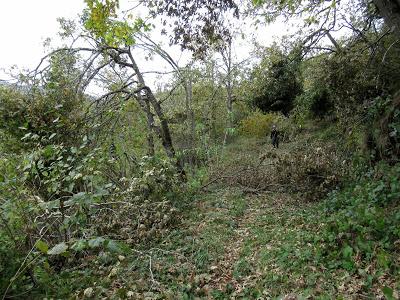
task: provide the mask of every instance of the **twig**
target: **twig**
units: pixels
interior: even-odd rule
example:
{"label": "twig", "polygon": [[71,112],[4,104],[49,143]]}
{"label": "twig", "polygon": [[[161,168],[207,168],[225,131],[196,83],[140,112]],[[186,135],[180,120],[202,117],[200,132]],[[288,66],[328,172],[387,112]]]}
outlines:
{"label": "twig", "polygon": [[152,259],[151,255],[148,255],[149,259],[149,270],[152,282],[152,286],[151,287],[153,287],[153,285],[157,282],[154,280],[154,276],[152,270]]}
{"label": "twig", "polygon": [[[18,277],[30,264],[36,260],[39,256],[35,258],[28,264],[22,269],[29,256],[33,251],[35,249],[36,241],[28,253],[25,257],[23,261],[15,274],[10,280],[10,281],[3,295],[2,300],[6,299],[7,293],[12,284]],[[39,240],[46,234],[47,230],[46,228],[46,231],[40,236],[38,240]],[[51,225],[52,225],[55,223],[53,222]]]}

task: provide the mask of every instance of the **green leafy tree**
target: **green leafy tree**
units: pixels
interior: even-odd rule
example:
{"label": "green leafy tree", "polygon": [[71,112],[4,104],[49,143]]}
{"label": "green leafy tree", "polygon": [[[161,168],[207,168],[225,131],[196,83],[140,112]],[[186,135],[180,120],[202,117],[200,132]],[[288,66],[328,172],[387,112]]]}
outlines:
{"label": "green leafy tree", "polygon": [[265,112],[272,111],[280,111],[285,114],[289,113],[293,107],[293,102],[298,94],[302,91],[302,86],[299,69],[300,58],[293,53],[286,55],[278,48],[274,46],[266,49],[266,55],[258,66],[253,71],[250,77],[250,82],[251,86],[249,95],[251,104]]}
{"label": "green leafy tree", "polygon": [[[216,45],[222,41],[228,42],[231,38],[231,32],[227,20],[231,18],[239,18],[239,5],[233,0],[202,0],[196,1],[186,0],[182,1],[172,0],[146,0],[145,2],[150,9],[153,15],[158,15],[167,17],[163,21],[164,26],[169,25],[173,27],[170,33],[171,42],[179,45],[184,49],[191,50],[196,56],[203,57],[211,45]],[[163,33],[167,34],[165,28]]]}

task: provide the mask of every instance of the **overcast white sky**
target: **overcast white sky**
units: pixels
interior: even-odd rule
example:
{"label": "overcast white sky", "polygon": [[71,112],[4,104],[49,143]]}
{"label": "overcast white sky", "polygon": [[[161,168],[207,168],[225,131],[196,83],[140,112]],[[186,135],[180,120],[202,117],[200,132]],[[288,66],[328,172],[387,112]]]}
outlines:
{"label": "overcast white sky", "polygon": [[[4,0],[0,0],[0,35],[1,39],[0,56],[0,68],[8,68],[13,65],[31,68],[35,66],[43,55],[43,42],[46,37],[54,37],[58,31],[58,26],[57,17],[73,18],[84,9],[84,0],[12,0],[8,1]],[[0,79],[4,79],[4,74],[0,73]]]}
{"label": "overcast white sky", "polygon": [[[13,65],[17,65],[19,69],[26,68],[32,69],[37,65],[44,53],[43,42],[48,37],[52,38],[56,37],[59,29],[57,18],[61,17],[70,18],[76,18],[82,11],[85,6],[83,0],[0,0],[0,33],[1,38],[0,57],[0,79],[10,79],[1,69],[7,70]],[[260,29],[257,35],[258,39],[264,44],[271,43],[273,34],[282,34],[282,24],[271,26],[270,30]],[[251,50],[248,41],[237,46],[236,51],[239,60],[246,58]],[[132,6],[135,0],[121,0],[123,6]],[[175,57],[179,57],[179,53],[173,53]]]}

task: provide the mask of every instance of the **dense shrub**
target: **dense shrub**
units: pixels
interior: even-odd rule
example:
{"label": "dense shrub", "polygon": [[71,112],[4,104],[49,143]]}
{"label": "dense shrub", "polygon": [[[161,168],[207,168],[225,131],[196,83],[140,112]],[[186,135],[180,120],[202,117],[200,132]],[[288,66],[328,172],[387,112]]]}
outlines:
{"label": "dense shrub", "polygon": [[63,143],[69,145],[79,142],[90,124],[87,121],[88,111],[86,111],[87,98],[81,93],[77,93],[68,76],[71,76],[70,71],[74,67],[73,62],[68,62],[68,59],[54,58],[52,66],[45,77],[46,79],[40,85],[29,81],[23,82],[18,86],[0,87],[0,127],[14,143],[13,147],[19,150],[29,150],[38,145],[44,146],[54,144],[59,144]]}
{"label": "dense shrub", "polygon": [[[56,155],[62,159],[55,160],[56,166],[44,166],[38,169],[36,165],[31,165],[29,159],[23,160],[22,164],[29,164],[24,168],[15,168],[16,171],[0,181],[0,197],[8,197],[0,205],[1,220],[7,223],[10,232],[0,232],[0,240],[4,247],[0,247],[1,261],[0,269],[8,275],[1,278],[0,286],[5,287],[11,279],[13,283],[9,290],[9,294],[14,294],[28,290],[33,284],[37,284],[36,291],[50,284],[48,275],[52,274],[57,277],[59,272],[76,264],[83,263],[86,256],[104,255],[104,252],[121,253],[125,246],[116,241],[133,244],[155,241],[164,236],[179,222],[177,206],[182,198],[182,183],[173,165],[167,160],[145,157],[139,160],[131,178],[120,177],[121,186],[106,182],[103,175],[102,162],[96,154],[90,152],[83,156],[78,151],[85,151],[85,146],[66,154],[71,160],[79,156],[81,161],[70,170],[63,167],[69,160],[64,160],[63,151]],[[49,173],[40,180],[49,198],[42,197],[32,185],[30,177],[38,172]],[[70,255],[74,255],[74,260],[65,260]],[[10,167],[2,164],[0,170]],[[44,155],[40,150],[35,154]],[[97,162],[94,169],[93,158]],[[16,272],[21,265],[22,271]],[[50,293],[52,288],[46,287]]]}
{"label": "dense shrub", "polygon": [[301,108],[302,112],[307,115],[309,114],[312,118],[318,118],[320,119],[328,115],[333,112],[334,107],[332,99],[330,97],[328,90],[325,88],[318,87],[314,87],[311,89],[306,91],[296,98],[295,104],[299,108]]}
{"label": "dense shrub", "polygon": [[367,110],[365,120],[366,125],[365,142],[365,146],[367,151],[367,155],[371,158],[372,161],[387,160],[396,162],[400,156],[400,95],[396,97],[378,97],[370,101],[366,107]]}
{"label": "dense shrub", "polygon": [[[99,255],[100,251],[110,251],[119,252],[121,248],[115,240],[136,243],[154,239],[163,235],[176,222],[177,211],[174,207],[179,201],[180,180],[174,167],[167,161],[145,157],[141,159],[129,159],[131,164],[123,166],[122,154],[110,152],[102,137],[108,132],[103,120],[96,119],[99,108],[89,109],[90,100],[76,92],[74,85],[69,80],[70,68],[65,69],[62,60],[54,63],[41,85],[24,85],[22,89],[5,88],[0,91],[0,130],[7,141],[1,144],[0,163],[0,240],[1,270],[0,287],[7,289],[6,295],[25,293],[34,287],[37,293],[42,287],[58,295],[57,289],[47,288],[63,270],[72,265],[82,263],[80,259],[90,255]],[[116,172],[122,167],[129,170],[123,174]],[[114,116],[112,112],[106,117],[101,115],[106,119]],[[74,259],[66,259],[72,254]],[[34,297],[28,293],[27,297]]]}
{"label": "dense shrub", "polygon": [[292,110],[294,101],[297,95],[301,94],[302,88],[302,83],[299,74],[300,57],[294,50],[291,54],[286,54],[280,49],[276,47],[272,47],[265,50],[265,56],[259,65],[253,71],[250,78],[251,82],[250,95],[250,104],[264,112],[281,112],[286,115]]}

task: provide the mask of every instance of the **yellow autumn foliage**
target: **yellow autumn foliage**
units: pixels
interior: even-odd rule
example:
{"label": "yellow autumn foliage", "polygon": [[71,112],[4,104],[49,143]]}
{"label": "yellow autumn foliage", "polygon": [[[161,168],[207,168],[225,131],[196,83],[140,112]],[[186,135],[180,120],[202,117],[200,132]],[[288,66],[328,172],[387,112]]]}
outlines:
{"label": "yellow autumn foliage", "polygon": [[261,138],[269,135],[271,129],[273,124],[277,124],[279,129],[279,125],[284,117],[280,114],[276,113],[263,113],[260,111],[256,111],[241,120],[239,127],[239,133],[244,136],[255,137]]}

